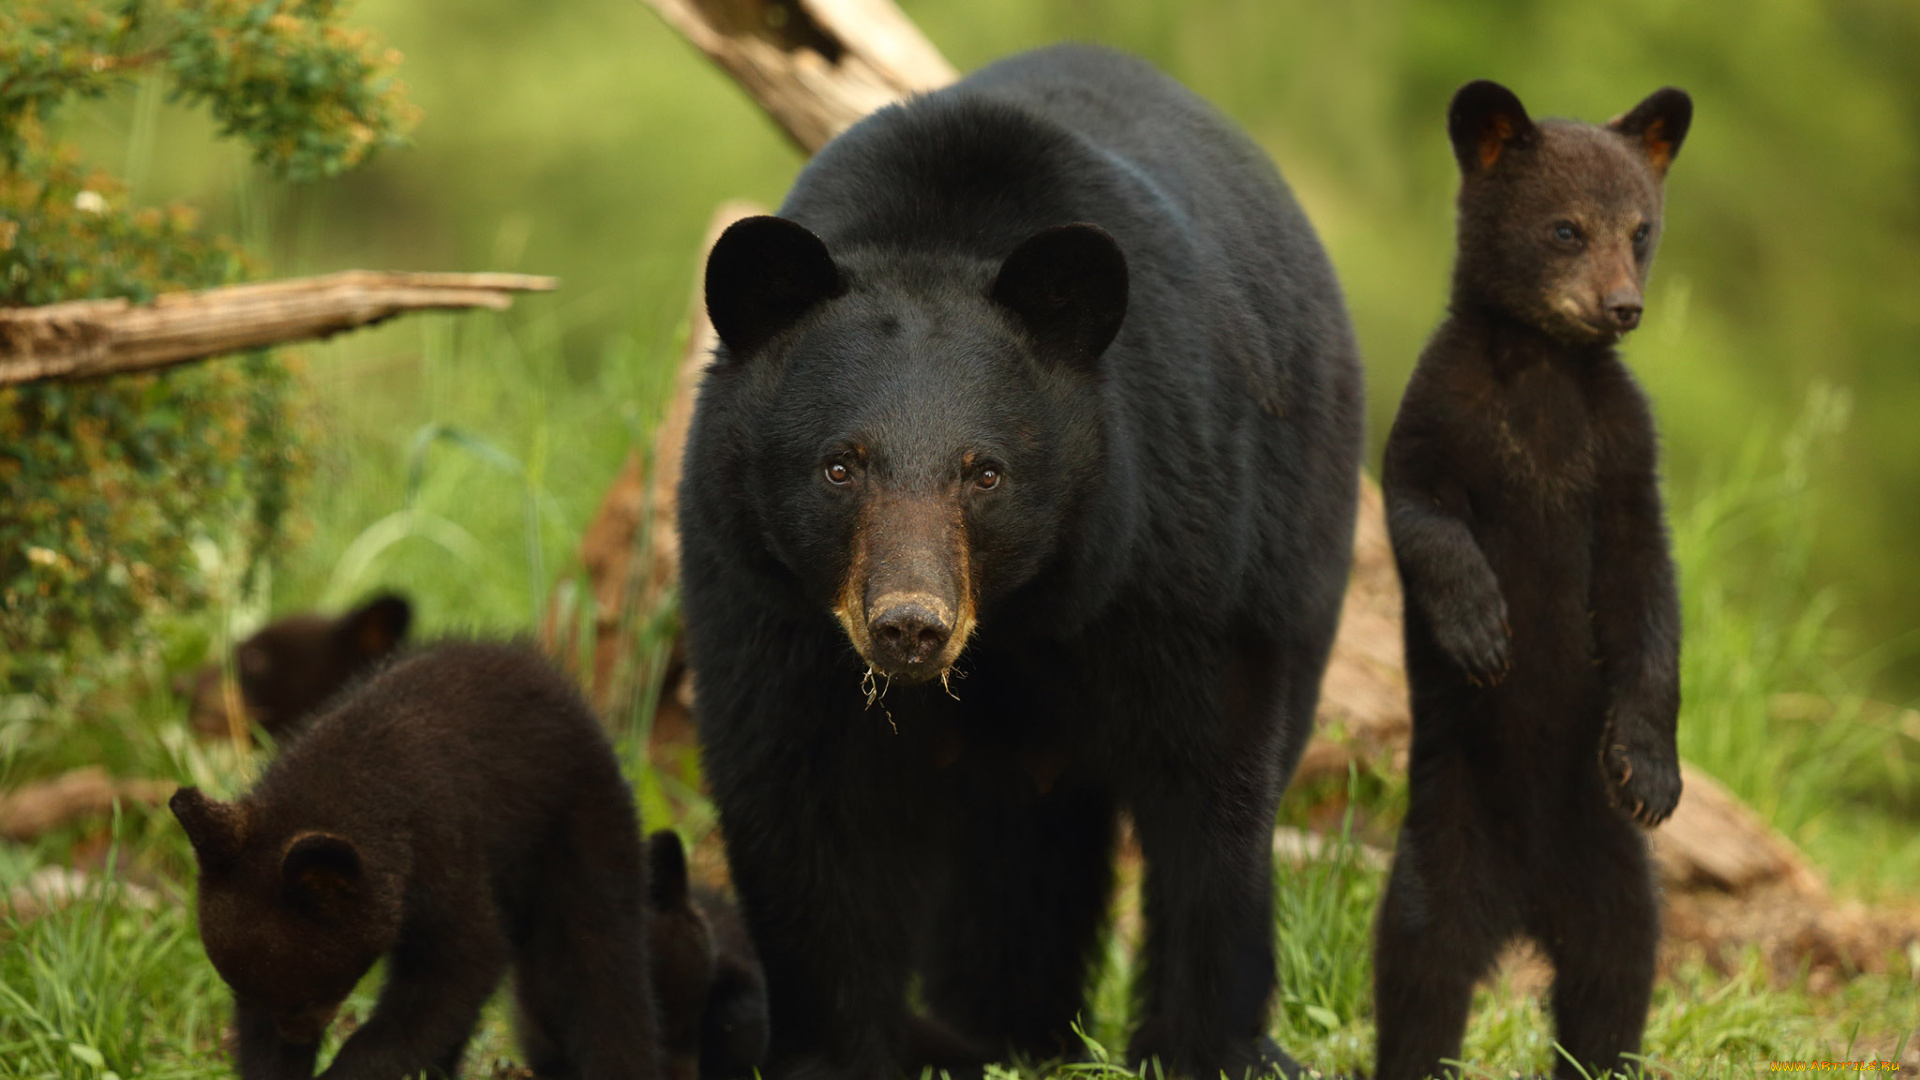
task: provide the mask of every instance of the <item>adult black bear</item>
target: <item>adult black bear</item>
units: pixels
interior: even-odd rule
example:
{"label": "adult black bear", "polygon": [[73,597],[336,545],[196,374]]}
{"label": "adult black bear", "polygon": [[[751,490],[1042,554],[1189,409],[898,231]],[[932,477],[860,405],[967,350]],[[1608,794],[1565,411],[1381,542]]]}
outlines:
{"label": "adult black bear", "polygon": [[[707,269],[707,304],[722,343],[697,403],[681,497],[685,607],[701,737],[737,888],[765,968],[772,1020],[770,1075],[826,1070],[864,1078],[1013,1051],[1046,1057],[1069,1052],[1108,898],[1118,812],[1131,813],[1147,861],[1145,954],[1131,1054],[1199,1078],[1283,1061],[1262,1032],[1274,980],[1271,831],[1276,802],[1306,741],[1348,569],[1362,423],[1362,377],[1340,291],[1311,227],[1260,150],[1198,98],[1142,63],[1101,49],[1063,46],[1017,57],[856,125],[812,160],[776,217],[736,223],[717,244]],[[931,1016],[911,1016],[907,992],[914,975]]]}
{"label": "adult black bear", "polygon": [[1691,101],[1678,89],[1661,90],[1609,125],[1531,121],[1516,97],[1495,83],[1472,82],[1455,96],[1448,127],[1464,175],[1459,200],[1459,251],[1448,317],[1419,359],[1388,441],[1383,479],[1390,531],[1406,594],[1406,652],[1414,715],[1410,805],[1377,924],[1378,1080],[1424,1078],[1458,1057],[1473,986],[1501,945],[1520,932],[1535,937],[1556,966],[1552,1000],[1564,1078],[1626,1067],[1640,1044],[1653,973],[1658,914],[1641,826],[1659,824],[1678,802],[1679,613],[1658,488],[1656,438],[1648,405],[1613,347],[1640,320],[1644,280],[1661,230],[1662,180],[1690,125]]}
{"label": "adult black bear", "polygon": [[646,968],[646,867],[631,796],[598,721],[570,682],[529,648],[453,642],[422,651],[357,687],[275,760],[253,792],[228,804],[183,787],[169,803],[192,842],[200,866],[199,927],[211,962],[234,991],[238,1073],[246,1080],[308,1080],[321,1037],[339,1004],[380,957],[389,961],[379,1004],[346,1041],[323,1075],[328,1080],[386,1080],[432,1069],[452,1076],[482,1008],[510,963],[515,971],[528,1062],[541,1076],[651,1080],[659,1074],[652,999]]}

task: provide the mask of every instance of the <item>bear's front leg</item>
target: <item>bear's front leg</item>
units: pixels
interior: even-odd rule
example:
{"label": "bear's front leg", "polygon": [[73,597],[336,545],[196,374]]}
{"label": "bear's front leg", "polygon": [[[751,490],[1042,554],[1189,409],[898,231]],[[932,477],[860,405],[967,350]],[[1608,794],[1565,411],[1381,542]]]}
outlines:
{"label": "bear's front leg", "polygon": [[1492,686],[1503,681],[1509,669],[1511,629],[1505,600],[1496,576],[1465,521],[1466,493],[1426,473],[1432,463],[1402,464],[1390,459],[1384,490],[1388,524],[1403,587],[1429,625],[1435,642],[1472,684]]}
{"label": "bear's front leg", "polygon": [[[770,1078],[821,1077],[891,1080],[899,1074],[907,1026],[906,990],[913,957],[912,929],[924,900],[928,837],[925,777],[892,756],[908,740],[893,734],[878,710],[817,721],[794,707],[803,695],[774,693],[788,708],[760,714],[778,718],[783,728],[735,727],[709,713],[702,723],[714,764],[711,775],[732,877],[764,971],[770,1031],[764,1074]],[[738,753],[733,735],[741,735],[752,751]],[[709,708],[724,704],[717,693],[710,695]]]}
{"label": "bear's front leg", "polygon": [[1680,799],[1681,783],[1676,739],[1680,692],[1679,659],[1681,627],[1677,589],[1651,457],[1650,437],[1642,466],[1606,479],[1598,510],[1591,600],[1601,662],[1609,692],[1608,719],[1599,750],[1600,765],[1616,807],[1643,826],[1654,827],[1669,817]]}
{"label": "bear's front leg", "polygon": [[1275,987],[1272,827],[1284,779],[1279,773],[1280,745],[1288,726],[1285,670],[1271,649],[1247,649],[1234,678],[1188,679],[1160,670],[1160,694],[1135,686],[1130,694],[1157,713],[1138,769],[1123,781],[1147,868],[1142,892],[1146,934],[1138,995],[1144,1010],[1128,1051],[1133,1062],[1157,1058],[1167,1075],[1214,1080],[1224,1071],[1231,1080],[1273,1073],[1294,1077],[1300,1068],[1266,1037],[1267,1005]]}
{"label": "bear's front leg", "polygon": [[348,1038],[320,1080],[379,1080],[426,1071],[453,1075],[484,1005],[503,976],[509,959],[508,943],[499,926],[487,881],[455,879],[445,882],[445,896],[460,903],[408,922],[398,946],[388,957],[386,981],[372,1016]]}

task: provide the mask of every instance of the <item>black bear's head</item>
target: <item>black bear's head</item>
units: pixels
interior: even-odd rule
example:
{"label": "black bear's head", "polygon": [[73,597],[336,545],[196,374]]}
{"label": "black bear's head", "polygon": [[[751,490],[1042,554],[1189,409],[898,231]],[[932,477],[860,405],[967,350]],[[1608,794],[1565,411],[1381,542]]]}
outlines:
{"label": "black bear's head", "polygon": [[865,662],[892,681],[919,682],[945,675],[994,603],[1038,576],[1066,539],[1076,504],[1095,483],[1104,444],[1099,394],[1101,356],[1120,329],[1129,295],[1126,260],[1110,235],[1092,224],[1071,224],[1039,230],[990,263],[952,253],[857,247],[836,257],[822,240],[796,222],[764,216],[739,222],[722,234],[709,259],[705,288],[709,311],[722,344],[713,375],[735,383],[745,404],[737,427],[757,522],[774,556],[795,575],[812,601],[833,612]]}
{"label": "black bear's head", "polygon": [[1691,119],[1691,98],[1676,88],[1660,89],[1625,114],[1604,125],[1531,120],[1518,98],[1503,86],[1483,79],[1466,85],[1454,96],[1449,115],[1449,134],[1463,177],[1459,200],[1459,254],[1455,274],[1456,300],[1490,305],[1565,341],[1608,342],[1638,326],[1643,308],[1642,290],[1662,227],[1662,182],[1686,135]]}
{"label": "black bear's head", "polygon": [[263,822],[248,802],[227,803],[207,798],[196,787],[179,789],[168,803],[192,844],[200,870],[199,917],[201,936],[210,961],[238,998],[266,1010],[283,1040],[304,1046],[318,1040],[341,1003],[379,957],[391,949],[398,938],[401,916],[401,874],[370,863],[369,854],[350,837],[319,829],[290,830]]}
{"label": "black bear's head", "polygon": [[[234,651],[233,664],[240,706],[247,724],[256,723],[278,738],[289,734],[344,686],[397,649],[405,639],[413,615],[409,602],[399,595],[384,594],[337,618],[308,614],[293,615],[270,624],[240,644]],[[195,729],[210,736],[229,731],[229,710],[220,663],[209,663],[200,670],[192,688],[190,719]]]}

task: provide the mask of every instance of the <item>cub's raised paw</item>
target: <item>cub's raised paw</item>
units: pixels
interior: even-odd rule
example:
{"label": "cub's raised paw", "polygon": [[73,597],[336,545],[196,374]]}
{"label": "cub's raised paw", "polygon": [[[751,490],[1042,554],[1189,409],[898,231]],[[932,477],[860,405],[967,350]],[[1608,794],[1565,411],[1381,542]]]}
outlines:
{"label": "cub's raised paw", "polygon": [[1512,636],[1503,598],[1496,593],[1450,604],[1434,612],[1434,632],[1438,645],[1462,670],[1470,682],[1479,686],[1496,686],[1504,680],[1511,667],[1510,645]]}
{"label": "cub's raised paw", "polygon": [[1609,793],[1616,807],[1643,827],[1652,828],[1664,822],[1673,812],[1681,796],[1682,786],[1677,757],[1670,749],[1663,752],[1620,737],[1610,723],[1602,743],[1601,762]]}

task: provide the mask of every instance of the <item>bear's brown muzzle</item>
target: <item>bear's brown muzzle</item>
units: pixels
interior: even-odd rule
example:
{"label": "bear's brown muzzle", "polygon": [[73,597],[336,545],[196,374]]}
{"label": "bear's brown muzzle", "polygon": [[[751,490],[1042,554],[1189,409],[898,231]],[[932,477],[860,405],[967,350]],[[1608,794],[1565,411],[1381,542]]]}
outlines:
{"label": "bear's brown muzzle", "polygon": [[854,538],[848,573],[834,611],[854,646],[873,671],[891,680],[917,684],[944,675],[961,653],[974,622],[970,561],[965,525],[957,502],[934,495],[893,495],[880,492],[867,507]]}

